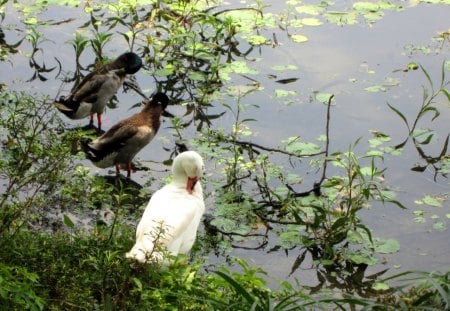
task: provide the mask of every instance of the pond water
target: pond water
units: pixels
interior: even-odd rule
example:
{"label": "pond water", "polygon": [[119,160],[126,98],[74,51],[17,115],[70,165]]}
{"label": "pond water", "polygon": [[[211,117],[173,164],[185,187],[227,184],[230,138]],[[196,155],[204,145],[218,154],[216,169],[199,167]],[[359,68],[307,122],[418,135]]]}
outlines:
{"label": "pond water", "polygon": [[[298,92],[294,104],[287,106],[275,98],[274,89],[280,86],[263,76],[264,93],[253,96],[262,109],[253,109],[250,114],[259,121],[251,127],[259,134],[254,141],[266,146],[291,136],[300,135],[309,142],[324,132],[325,107],[309,101],[309,96],[315,91],[335,94],[335,105],[332,110],[331,131],[331,150],[345,150],[358,138],[371,139],[370,130],[378,130],[391,136],[393,145],[402,141],[407,133],[406,129],[395,114],[387,107],[388,102],[411,116],[417,113],[421,102],[422,85],[427,85],[426,78],[418,71],[394,71],[405,67],[411,61],[419,62],[438,82],[443,61],[449,58],[449,45],[436,53],[440,45],[433,42],[432,38],[449,26],[446,16],[450,13],[449,5],[433,6],[424,4],[401,12],[387,12],[385,17],[372,26],[360,25],[339,27],[333,24],[325,24],[319,27],[311,27],[301,31],[311,40],[300,46],[287,39],[285,33],[277,33],[278,40],[284,44],[273,49],[265,48],[261,54],[264,59],[257,67],[266,76],[277,73],[270,69],[275,65],[296,64],[300,71],[284,72],[280,78],[299,77],[286,89]],[[447,217],[450,205],[447,200],[441,208],[417,206],[414,201],[420,199],[426,194],[448,197],[450,186],[448,179],[439,178],[434,182],[432,170],[427,170],[423,174],[411,171],[411,167],[421,160],[415,149],[407,146],[401,157],[387,157],[384,163],[387,169],[385,176],[387,182],[398,190],[398,199],[409,209],[403,210],[391,205],[376,205],[362,213],[364,221],[373,231],[373,235],[384,238],[394,238],[400,242],[401,248],[399,253],[387,256],[387,266],[395,266],[405,270],[447,270],[450,264],[449,230],[445,229],[441,231],[433,230],[432,224],[442,220],[448,227],[449,221]],[[279,253],[265,253],[238,251],[238,255],[254,259],[256,264],[282,278],[287,276],[297,254],[287,257]],[[450,116],[448,105],[442,100],[442,113],[447,116],[431,126],[440,134],[439,143],[429,152],[437,155],[450,128],[447,121]],[[369,93],[364,88],[384,83],[388,77],[396,79],[398,84],[387,88],[386,92]],[[430,54],[411,53],[406,49],[409,45],[430,47]],[[413,211],[423,209],[428,214],[426,221],[420,224],[415,222]],[[304,282],[313,278],[314,271],[303,271],[297,276]],[[432,215],[440,216],[433,220]],[[315,180],[310,180],[308,186]]]}
{"label": "pond water", "polygon": [[[309,100],[316,92],[335,94],[331,112],[330,151],[344,151],[361,136],[362,140],[357,149],[363,153],[367,148],[367,141],[373,137],[370,130],[377,130],[391,136],[392,145],[399,143],[408,135],[407,130],[397,115],[388,107],[388,103],[398,108],[409,118],[413,118],[420,107],[422,95],[422,85],[427,85],[426,76],[419,70],[401,71],[412,61],[422,65],[438,86],[443,62],[449,59],[449,42],[437,42],[432,38],[449,29],[450,5],[422,3],[399,11],[385,11],[385,17],[370,25],[361,20],[355,25],[340,26],[324,21],[323,25],[304,27],[290,31],[306,36],[309,40],[303,43],[295,43],[289,37],[288,32],[280,29],[262,29],[261,34],[271,39],[274,32],[279,46],[264,45],[256,48],[247,57],[249,66],[258,70],[258,74],[248,75],[253,80],[237,75],[229,85],[243,85],[257,81],[262,89],[243,98],[242,103],[247,106],[242,116],[258,120],[248,124],[255,135],[248,139],[260,145],[276,147],[288,137],[299,135],[306,141],[314,141],[325,132],[326,105]],[[399,240],[401,247],[400,252],[386,257],[386,267],[396,267],[402,270],[446,270],[450,269],[449,223],[450,204],[445,199],[440,208],[413,203],[427,194],[447,199],[450,192],[449,180],[440,176],[435,181],[431,169],[421,173],[411,171],[411,167],[422,160],[415,149],[408,143],[401,156],[386,156],[383,166],[388,168],[385,174],[386,183],[398,190],[398,198],[408,209],[402,210],[392,205],[374,204],[370,209],[362,211],[363,220],[376,236]],[[43,20],[69,21],[55,26],[41,28],[48,40],[40,44],[39,59],[49,67],[57,66],[56,57],[65,73],[75,69],[73,49],[67,42],[73,38],[74,31],[88,19],[80,9],[51,6],[38,17]],[[32,48],[26,41],[20,48],[21,52],[10,57],[9,61],[0,62],[0,83],[9,84],[11,89],[47,94],[53,99],[61,86],[61,80],[51,73],[46,81],[27,81],[33,74],[26,56]],[[282,253],[236,249],[234,254],[247,258],[276,278],[286,279],[297,253],[286,256]],[[157,174],[169,153],[162,148],[172,145],[173,132],[167,119],[155,140],[137,156]],[[439,135],[436,142],[426,150],[431,154],[438,154],[449,131],[450,110],[447,102],[439,98],[440,118],[435,122],[421,125],[432,127]],[[119,93],[119,108],[107,110],[103,127],[108,127],[137,109],[128,109],[141,99],[133,94]],[[304,177],[304,186],[307,190],[321,175],[309,169],[307,159],[291,168],[286,158],[275,159]],[[6,14],[3,25],[16,25],[15,29],[4,29],[6,41],[10,43],[19,39],[24,29],[20,15]],[[266,1],[269,6],[265,11],[280,14],[289,8],[282,0]],[[151,94],[154,88],[143,70],[135,76],[146,94]],[[108,56],[117,55],[128,48],[123,42],[115,44],[109,43],[105,46]],[[233,124],[233,116],[229,113],[214,122],[214,126],[228,128]],[[308,271],[297,271],[293,277],[308,281],[314,278]],[[148,171],[135,174],[134,180],[142,184],[148,179]],[[414,210],[425,210],[424,223],[415,222]],[[296,70],[273,70],[274,66],[296,65]],[[385,91],[369,92],[367,88],[384,85]],[[282,85],[275,80],[297,78],[294,82]],[[172,106],[168,109],[174,114],[182,114],[182,108]],[[86,121],[68,121],[69,126],[85,125]],[[222,105],[209,109],[212,113],[224,111]],[[187,129],[185,137],[196,135],[193,129]],[[93,173],[103,174],[108,171],[93,168]],[[224,8],[246,5],[240,4],[224,4]],[[209,160],[208,165],[212,173],[216,165]],[[280,90],[291,92],[286,96],[280,96]],[[440,230],[432,225],[442,221]],[[347,1],[341,7],[351,7],[351,2]],[[68,91],[71,85],[65,85],[63,90]],[[85,61],[90,55],[83,55]],[[215,206],[207,206],[211,211]],[[378,265],[373,270],[381,269]]]}

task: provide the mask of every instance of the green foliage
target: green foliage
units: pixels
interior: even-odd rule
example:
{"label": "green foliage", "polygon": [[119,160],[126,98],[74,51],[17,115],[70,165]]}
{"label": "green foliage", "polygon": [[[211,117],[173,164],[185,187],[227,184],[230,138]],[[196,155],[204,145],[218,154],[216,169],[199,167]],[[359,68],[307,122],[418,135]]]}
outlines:
{"label": "green foliage", "polygon": [[2,109],[2,117],[0,121],[0,129],[6,139],[2,143],[2,151],[0,163],[1,177],[5,185],[3,195],[0,201],[0,217],[2,221],[0,228],[0,234],[4,239],[28,221],[23,216],[29,213],[36,205],[44,206],[51,201],[50,197],[44,195],[44,191],[53,192],[64,182],[60,178],[64,173],[71,171],[70,158],[70,146],[66,143],[56,143],[61,141],[61,129],[59,120],[46,99],[40,100],[23,93],[3,92],[0,96],[0,105]]}
{"label": "green foliage", "polygon": [[0,263],[0,304],[3,310],[25,310],[36,311],[44,309],[44,300],[36,295],[36,291],[35,289],[39,283],[38,276],[34,273],[30,273],[26,268],[18,266],[10,266]]}
{"label": "green foliage", "polygon": [[[386,10],[400,10],[400,6],[384,2],[354,2],[351,8],[335,11],[334,3],[322,1],[317,6],[289,0],[290,11],[284,16],[266,13],[260,0],[250,7],[220,11],[215,1],[143,1],[85,2],[86,21],[68,42],[73,48],[76,66],[73,77],[65,77],[65,82],[79,81],[85,72],[107,61],[110,47],[125,46],[143,56],[147,76],[153,79],[159,89],[169,90],[173,99],[185,112],[170,120],[174,138],[184,141],[185,130],[194,125],[196,129],[191,145],[214,162],[218,173],[211,177],[207,188],[214,200],[212,215],[205,221],[207,233],[194,248],[193,263],[180,256],[172,266],[163,269],[156,264],[142,265],[125,260],[124,253],[132,246],[134,230],[126,224],[134,210],[148,200],[147,194],[120,180],[110,181],[98,176],[93,176],[77,154],[79,142],[92,134],[81,130],[68,131],[56,115],[49,99],[37,94],[18,93],[2,89],[0,96],[2,141],[0,160],[0,177],[3,185],[0,203],[0,296],[2,306],[14,310],[150,310],[268,310],[353,309],[358,308],[414,310],[429,306],[448,310],[449,274],[422,274],[411,280],[422,284],[409,290],[402,287],[390,289],[386,282],[391,279],[378,280],[385,270],[366,277],[366,268],[378,262],[379,254],[396,253],[400,247],[396,240],[376,238],[360,218],[360,211],[378,202],[404,206],[395,199],[395,193],[384,184],[384,169],[379,168],[385,154],[398,154],[409,139],[428,162],[414,169],[421,172],[431,164],[444,177],[450,170],[447,137],[437,157],[426,156],[423,147],[435,143],[435,131],[418,126],[427,116],[436,121],[441,115],[436,102],[438,98],[450,99],[445,76],[449,62],[443,63],[441,83],[436,90],[434,80],[424,68],[411,61],[405,70],[421,69],[428,83],[423,89],[423,102],[415,120],[411,122],[397,107],[389,106],[401,119],[408,131],[407,140],[394,147],[385,147],[391,136],[373,130],[368,152],[357,153],[358,140],[346,151],[329,151],[329,119],[333,94],[314,92],[314,99],[328,109],[326,129],[319,142],[308,142],[298,135],[281,140],[281,147],[262,146],[253,142],[252,118],[242,117],[258,105],[245,105],[246,96],[263,88],[252,76],[259,74],[245,58],[256,46],[277,45],[276,38],[270,41],[264,31],[286,24],[286,29],[318,26],[326,20],[340,25],[357,23],[361,19],[371,24],[380,19]],[[212,248],[219,254],[225,255],[231,247],[270,248],[270,252],[299,253],[291,268],[291,275],[307,265],[316,269],[318,284],[313,289],[282,282],[279,290],[270,289],[267,273],[237,258],[238,269],[207,267],[195,259]],[[38,20],[39,14],[49,5],[80,5],[79,1],[36,1],[33,5],[13,4],[22,12],[27,33],[15,44],[9,44],[0,37],[2,61],[16,52],[24,39],[31,49],[27,54],[34,74],[29,80],[45,81],[51,69],[39,60],[46,40],[41,28],[49,24]],[[308,169],[322,171],[322,176],[309,191],[301,192],[294,189],[307,187],[308,175],[294,172],[293,167],[306,164],[309,159]],[[76,214],[95,218],[94,212],[108,211],[111,221],[94,220],[82,231],[77,224]],[[417,203],[440,207],[444,201],[443,196],[424,195]],[[63,212],[53,233],[44,219],[55,210]],[[217,127],[214,121],[226,113],[231,114],[233,123],[228,127]],[[399,81],[389,78],[381,85],[370,87],[367,91],[385,91]],[[296,32],[286,36],[295,42],[308,42],[308,37]],[[96,57],[92,64],[84,66],[80,62],[83,55],[93,53]],[[271,68],[275,71],[299,70],[294,64],[284,64]],[[296,96],[299,92],[275,89],[276,97]],[[235,76],[245,77],[253,82],[245,85],[233,85]],[[433,214],[435,230],[444,230],[446,225]],[[247,52],[238,48],[242,39],[250,43]],[[235,105],[222,102],[222,97],[231,96]],[[289,83],[298,79],[290,78],[276,82]],[[285,157],[283,161],[273,160],[277,157]]]}

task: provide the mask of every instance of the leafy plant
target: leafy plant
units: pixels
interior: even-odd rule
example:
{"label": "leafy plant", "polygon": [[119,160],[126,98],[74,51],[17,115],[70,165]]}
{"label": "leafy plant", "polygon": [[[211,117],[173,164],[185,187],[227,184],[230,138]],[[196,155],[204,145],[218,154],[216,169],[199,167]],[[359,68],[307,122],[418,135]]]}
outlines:
{"label": "leafy plant", "polygon": [[403,141],[395,146],[396,149],[403,148],[410,139],[411,139],[415,148],[420,156],[427,163],[424,165],[416,165],[411,169],[415,171],[422,172],[428,167],[431,166],[435,173],[435,180],[438,174],[442,174],[446,177],[446,170],[445,170],[450,132],[447,136],[440,152],[437,156],[430,156],[425,152],[424,147],[432,142],[432,140],[435,135],[433,130],[419,128],[419,122],[423,122],[425,117],[431,115],[432,116],[431,121],[435,121],[440,116],[440,112],[437,105],[438,99],[439,96],[443,95],[446,100],[450,103],[450,93],[446,88],[450,83],[446,78],[445,61],[442,65],[440,81],[438,88],[436,89],[434,85],[433,80],[428,72],[421,65],[420,67],[427,80],[429,87],[422,86],[423,94],[422,103],[416,116],[413,121],[408,121],[407,117],[398,109],[388,103],[389,108],[399,116],[408,130],[408,135]]}
{"label": "leafy plant", "polygon": [[44,300],[40,297],[36,295],[35,287],[39,285],[37,274],[28,272],[26,268],[18,266],[9,266],[2,263],[0,265],[0,304],[4,309],[13,310],[26,309],[32,311],[44,310]]}

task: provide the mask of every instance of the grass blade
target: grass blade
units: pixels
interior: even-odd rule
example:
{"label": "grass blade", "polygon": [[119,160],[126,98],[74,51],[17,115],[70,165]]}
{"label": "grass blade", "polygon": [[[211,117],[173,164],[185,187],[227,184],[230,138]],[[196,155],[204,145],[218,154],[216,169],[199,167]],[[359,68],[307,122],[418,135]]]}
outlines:
{"label": "grass blade", "polygon": [[215,271],[215,273],[219,275],[221,277],[229,284],[235,289],[236,293],[240,294],[249,304],[253,304],[255,300],[245,289],[242,285],[241,285],[229,275],[220,271]]}

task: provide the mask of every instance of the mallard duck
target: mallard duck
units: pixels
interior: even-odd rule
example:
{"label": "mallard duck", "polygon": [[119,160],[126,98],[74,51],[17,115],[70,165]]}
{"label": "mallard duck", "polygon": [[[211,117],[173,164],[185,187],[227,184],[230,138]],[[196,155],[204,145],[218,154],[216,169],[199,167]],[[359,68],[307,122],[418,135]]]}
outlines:
{"label": "mallard duck", "polygon": [[194,151],[186,151],[175,157],[172,166],[173,178],[171,182],[153,194],[137,227],[136,234],[136,242],[132,249],[126,254],[127,258],[134,259],[142,263],[155,261],[166,264],[171,262],[164,259],[164,254],[168,253],[173,256],[180,254],[187,254],[191,249],[195,241],[199,224],[205,209],[202,187],[199,181],[203,174],[204,164],[200,155]]}
{"label": "mallard duck", "polygon": [[104,168],[115,165],[118,175],[121,167],[125,164],[127,172],[127,177],[130,178],[132,168],[131,161],[138,152],[151,141],[156,134],[160,126],[160,119],[163,112],[168,104],[169,100],[166,94],[162,93],[157,93],[151,99],[147,101],[142,111],[130,117],[119,122],[98,138],[91,142],[83,142],[82,145],[88,159],[92,161],[97,167]]}
{"label": "mallard duck", "polygon": [[96,70],[88,74],[67,97],[61,96],[55,103],[56,108],[71,119],[81,119],[90,116],[90,125],[93,125],[93,115],[97,114],[98,127],[100,132],[102,122],[101,117],[106,105],[112,98],[116,94],[117,90],[121,87],[127,74],[135,74],[142,66],[142,60],[138,55],[132,52],[128,52],[121,55],[111,63],[102,66]]}

